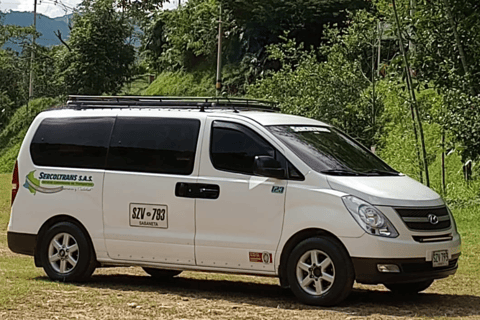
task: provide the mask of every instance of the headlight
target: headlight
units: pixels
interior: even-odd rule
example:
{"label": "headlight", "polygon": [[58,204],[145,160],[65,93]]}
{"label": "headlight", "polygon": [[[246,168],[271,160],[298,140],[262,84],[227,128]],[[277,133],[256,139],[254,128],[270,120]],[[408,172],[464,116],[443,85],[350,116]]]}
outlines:
{"label": "headlight", "polygon": [[346,207],[356,221],[360,226],[366,232],[372,235],[385,237],[396,238],[399,234],[387,217],[373,206],[370,204],[354,196],[344,196],[342,199]]}

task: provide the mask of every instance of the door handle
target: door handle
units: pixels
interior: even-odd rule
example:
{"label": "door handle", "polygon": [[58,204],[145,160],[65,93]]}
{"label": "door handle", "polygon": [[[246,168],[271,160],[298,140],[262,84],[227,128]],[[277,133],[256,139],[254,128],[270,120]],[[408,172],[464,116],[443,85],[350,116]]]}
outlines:
{"label": "door handle", "polygon": [[199,192],[199,197],[197,198],[212,199],[216,199],[219,197],[219,193],[220,191],[219,186],[215,185],[200,185]]}
{"label": "door handle", "polygon": [[178,197],[194,198],[209,199],[217,199],[220,193],[220,189],[218,185],[205,184],[189,183],[180,182],[176,184],[175,191],[175,195]]}

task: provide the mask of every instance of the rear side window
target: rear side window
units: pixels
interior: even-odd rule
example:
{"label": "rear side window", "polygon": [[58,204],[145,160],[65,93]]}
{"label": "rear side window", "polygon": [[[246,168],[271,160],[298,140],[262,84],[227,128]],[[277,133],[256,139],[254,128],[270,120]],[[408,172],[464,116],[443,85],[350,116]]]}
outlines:
{"label": "rear side window", "polygon": [[112,170],[187,175],[193,173],[195,154],[199,132],[200,121],[196,119],[150,118],[122,118],[117,119],[112,136],[107,163],[107,169]]}
{"label": "rear side window", "polygon": [[115,119],[111,118],[53,118],[43,120],[35,134],[30,147],[31,154],[34,164],[41,166],[82,168],[104,169],[110,136]]}

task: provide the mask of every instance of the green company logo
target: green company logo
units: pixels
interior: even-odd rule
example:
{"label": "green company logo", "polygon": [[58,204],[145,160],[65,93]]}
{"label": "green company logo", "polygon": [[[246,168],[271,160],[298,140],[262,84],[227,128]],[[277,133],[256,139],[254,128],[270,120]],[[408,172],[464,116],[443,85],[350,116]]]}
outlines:
{"label": "green company logo", "polygon": [[35,170],[29,173],[26,177],[25,183],[23,186],[30,191],[34,195],[38,192],[42,193],[51,194],[60,192],[64,190],[79,190],[76,188],[86,188],[84,189],[80,189],[81,191],[85,190],[89,190],[94,187],[92,176],[75,175],[63,174],[53,174],[41,172],[37,179],[34,174]]}

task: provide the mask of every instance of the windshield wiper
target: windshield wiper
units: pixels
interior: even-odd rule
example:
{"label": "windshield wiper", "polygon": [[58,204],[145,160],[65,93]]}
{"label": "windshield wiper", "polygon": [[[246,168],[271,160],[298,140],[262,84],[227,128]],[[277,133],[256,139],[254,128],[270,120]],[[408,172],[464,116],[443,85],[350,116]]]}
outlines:
{"label": "windshield wiper", "polygon": [[355,176],[366,175],[362,173],[349,170],[335,169],[331,169],[329,170],[325,170],[320,172],[322,173],[330,175],[347,176]]}
{"label": "windshield wiper", "polygon": [[370,175],[387,176],[398,176],[399,174],[398,172],[375,169],[372,169],[362,173],[366,175]]}

